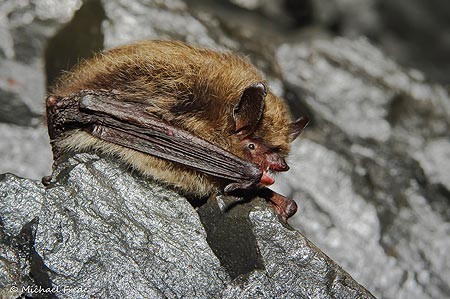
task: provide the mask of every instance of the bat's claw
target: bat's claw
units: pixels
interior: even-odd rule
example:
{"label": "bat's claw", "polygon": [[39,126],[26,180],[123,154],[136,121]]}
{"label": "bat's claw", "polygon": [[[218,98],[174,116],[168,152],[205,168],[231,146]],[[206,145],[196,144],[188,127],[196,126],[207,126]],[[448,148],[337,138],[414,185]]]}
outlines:
{"label": "bat's claw", "polygon": [[41,182],[44,186],[49,186],[51,182],[52,178],[52,175],[50,175],[42,177]]}

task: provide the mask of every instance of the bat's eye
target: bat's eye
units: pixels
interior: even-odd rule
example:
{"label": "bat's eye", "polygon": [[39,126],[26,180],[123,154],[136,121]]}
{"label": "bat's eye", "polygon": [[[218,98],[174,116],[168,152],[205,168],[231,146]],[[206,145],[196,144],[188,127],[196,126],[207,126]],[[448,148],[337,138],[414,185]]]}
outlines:
{"label": "bat's eye", "polygon": [[254,150],[255,149],[255,145],[253,143],[249,143],[248,146],[248,147],[250,150]]}

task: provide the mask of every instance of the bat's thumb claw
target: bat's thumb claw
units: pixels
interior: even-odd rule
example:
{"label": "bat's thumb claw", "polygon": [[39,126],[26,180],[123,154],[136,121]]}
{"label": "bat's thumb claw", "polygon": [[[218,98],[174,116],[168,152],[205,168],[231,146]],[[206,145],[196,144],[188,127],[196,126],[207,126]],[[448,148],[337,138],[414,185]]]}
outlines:
{"label": "bat's thumb claw", "polygon": [[251,183],[244,182],[246,183],[231,183],[226,186],[225,185],[224,192],[226,194],[230,194],[238,190],[246,190],[251,189],[254,185],[254,184],[250,182]]}
{"label": "bat's thumb claw", "polygon": [[57,102],[58,102],[58,98],[52,95],[51,95],[47,97],[46,101],[46,105],[48,108],[56,106]]}
{"label": "bat's thumb claw", "polygon": [[229,194],[232,193],[237,190],[241,188],[240,187],[238,183],[234,183],[230,184],[229,183],[226,187],[225,185],[224,192],[225,194]]}

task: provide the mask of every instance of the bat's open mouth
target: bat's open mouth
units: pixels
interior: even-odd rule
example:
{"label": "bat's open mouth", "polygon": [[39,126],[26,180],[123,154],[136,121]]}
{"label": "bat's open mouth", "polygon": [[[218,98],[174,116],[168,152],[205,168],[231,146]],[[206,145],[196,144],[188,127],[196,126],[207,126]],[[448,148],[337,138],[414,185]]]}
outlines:
{"label": "bat's open mouth", "polygon": [[267,169],[263,169],[263,174],[260,180],[260,184],[261,183],[265,185],[272,185],[275,181],[275,179],[273,177],[273,172],[271,170]]}

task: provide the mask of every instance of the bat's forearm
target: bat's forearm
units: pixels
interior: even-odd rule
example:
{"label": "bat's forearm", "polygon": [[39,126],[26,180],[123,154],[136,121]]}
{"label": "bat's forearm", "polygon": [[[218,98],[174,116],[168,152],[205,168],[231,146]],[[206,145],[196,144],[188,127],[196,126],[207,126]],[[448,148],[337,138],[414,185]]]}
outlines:
{"label": "bat's forearm", "polygon": [[50,139],[58,139],[63,133],[76,128],[81,129],[102,140],[180,164],[203,173],[230,181],[229,189],[249,188],[258,184],[262,174],[258,166],[240,158],[223,149],[184,130],[170,125],[151,115],[145,110],[145,106],[141,103],[127,102],[117,94],[88,91],[84,91],[70,97],[61,99],[50,96],[47,101],[47,110]]}

